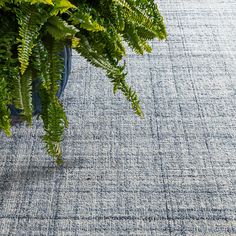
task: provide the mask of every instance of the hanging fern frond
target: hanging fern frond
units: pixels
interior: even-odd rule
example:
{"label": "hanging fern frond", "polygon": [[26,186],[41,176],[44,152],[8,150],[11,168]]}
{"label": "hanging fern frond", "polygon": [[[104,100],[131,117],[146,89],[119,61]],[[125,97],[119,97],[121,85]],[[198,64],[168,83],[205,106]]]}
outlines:
{"label": "hanging fern frond", "polygon": [[14,51],[17,47],[16,41],[17,33],[15,32],[16,28],[16,20],[13,14],[8,14],[8,19],[0,18],[0,35],[4,35],[4,37],[0,37],[0,129],[5,131],[8,136],[11,134],[10,130],[11,124],[11,120],[9,107],[14,102],[13,97],[15,96],[13,78],[18,75],[18,61],[15,54],[14,56]]}
{"label": "hanging fern frond", "polygon": [[112,2],[118,5],[119,5],[124,9],[129,9],[127,10],[132,11],[131,7],[130,6],[126,1],[127,0],[112,0]]}
{"label": "hanging fern frond", "polygon": [[22,75],[18,74],[18,76],[16,75],[12,77],[12,88],[13,102],[16,108],[21,110],[20,116],[21,116],[23,120],[25,120],[30,126],[32,123],[32,76],[31,72],[28,70]]}
{"label": "hanging fern frond", "polygon": [[115,66],[110,63],[106,58],[101,55],[98,55],[93,49],[86,38],[86,37],[81,36],[81,41],[80,46],[81,47],[77,48],[77,52],[81,54],[84,57],[91,63],[97,67],[99,67],[103,69],[107,72],[107,76],[111,79],[111,81],[113,84],[113,90],[114,94],[118,91],[116,90],[121,90],[123,94],[127,99],[129,101],[132,103],[132,107],[135,113],[141,117],[143,117],[143,113],[139,104],[140,102],[136,93],[126,82],[125,79],[126,73],[125,75],[124,70],[125,66],[118,66],[120,65]]}
{"label": "hanging fern frond", "polygon": [[[133,10],[133,13],[137,14],[143,22],[136,21],[147,28],[155,32],[156,34],[155,39],[156,37],[160,40],[166,39],[167,35],[165,26],[163,18],[160,13],[157,5],[154,0],[142,1],[144,0],[139,1],[133,0],[126,0],[129,4]],[[136,20],[138,20],[137,17]],[[145,24],[148,23],[148,25]]]}
{"label": "hanging fern frond", "polygon": [[72,23],[74,25],[78,26],[83,29],[94,32],[103,31],[105,30],[105,28],[99,24],[95,19],[94,21],[92,14],[91,16],[90,9],[84,4],[79,5],[79,6],[76,11],[71,14],[69,19]]}
{"label": "hanging fern frond", "polygon": [[50,95],[48,95],[46,90],[40,94],[44,93],[45,94],[41,96],[49,96],[45,102],[45,100],[41,101],[43,102],[43,108],[42,117],[44,122],[44,126],[45,134],[43,137],[43,141],[45,142],[48,153],[56,159],[56,163],[58,164],[62,164],[62,155],[61,146],[62,136],[64,132],[65,127],[67,127],[68,123],[65,112],[64,112],[62,104],[59,102],[58,98],[54,97],[54,99],[49,99]]}
{"label": "hanging fern frond", "polygon": [[10,131],[11,126],[11,122],[10,111],[8,107],[11,101],[9,94],[9,92],[7,87],[7,83],[5,78],[0,78],[0,129],[3,130],[9,137],[11,134],[11,129]]}
{"label": "hanging fern frond", "polygon": [[32,125],[32,87],[32,75],[31,71],[27,70],[23,75],[20,75],[19,80],[20,80],[21,88],[21,95],[22,101],[21,99],[22,105],[22,109],[21,116],[23,116],[23,119],[30,125]]}
{"label": "hanging fern frond", "polygon": [[49,69],[49,76],[47,79],[51,81],[48,85],[47,80],[46,83],[41,83],[41,91],[40,89],[42,100],[42,110],[41,115],[44,125],[45,134],[43,138],[46,145],[46,148],[51,156],[55,157],[58,164],[61,164],[62,160],[62,156],[60,144],[62,140],[62,136],[64,132],[64,130],[68,125],[67,118],[62,105],[59,101],[58,97],[56,96],[58,89],[59,83],[61,79],[62,74],[64,65],[61,57],[58,52],[62,51],[63,47],[63,43],[55,40],[49,37],[46,46],[48,53],[48,62],[50,66]]}
{"label": "hanging fern frond", "polygon": [[124,32],[125,26],[125,19],[123,9],[121,6],[116,6],[115,8],[114,6],[114,11],[116,14],[116,20],[117,24],[116,24],[118,31],[122,32],[123,30]]}
{"label": "hanging fern frond", "polygon": [[32,50],[36,43],[38,36],[43,25],[47,20],[48,17],[44,10],[40,8],[35,8],[30,6],[24,5],[21,9],[17,9],[16,12],[18,22],[19,26],[19,36],[18,40],[19,44],[18,49],[18,55],[19,61],[21,65],[20,68],[21,74],[25,74],[24,73],[27,68],[29,64],[29,59],[32,53]]}
{"label": "hanging fern frond", "polygon": [[125,26],[125,30],[123,34],[124,39],[125,39],[130,47],[138,54],[143,54],[144,52],[144,50],[140,42],[140,39],[134,25],[132,24],[126,23]]}
{"label": "hanging fern frond", "polygon": [[59,84],[62,78],[62,74],[64,69],[64,63],[63,59],[60,54],[60,52],[62,52],[64,47],[64,43],[60,41],[58,41],[52,38],[48,37],[47,40],[47,42],[45,42],[45,46],[48,52],[48,57],[49,61],[48,62],[50,66],[49,69],[49,77],[51,84],[50,89],[50,93],[52,96],[56,96],[58,89]]}
{"label": "hanging fern frond", "polygon": [[58,16],[52,16],[54,17],[50,17],[46,26],[46,29],[49,34],[51,34],[52,37],[57,40],[67,40],[68,38],[72,39],[79,31],[75,26],[69,24]]}
{"label": "hanging fern frond", "polygon": [[165,26],[163,20],[163,18],[159,12],[159,11],[156,4],[155,4],[153,0],[147,1],[124,0],[123,0],[114,0],[115,3],[121,6],[123,6],[123,10],[125,21],[130,24],[131,23],[136,27],[144,27],[148,30],[153,32],[154,36],[150,39],[156,38],[156,37],[161,40],[165,39],[167,35],[166,33]]}
{"label": "hanging fern frond", "polygon": [[39,40],[37,45],[35,46],[33,50],[32,61],[32,66],[34,70],[36,75],[35,75],[37,79],[40,79],[41,83],[41,84],[46,90],[50,90],[51,83],[50,78],[50,67],[49,54],[45,46],[41,40]]}

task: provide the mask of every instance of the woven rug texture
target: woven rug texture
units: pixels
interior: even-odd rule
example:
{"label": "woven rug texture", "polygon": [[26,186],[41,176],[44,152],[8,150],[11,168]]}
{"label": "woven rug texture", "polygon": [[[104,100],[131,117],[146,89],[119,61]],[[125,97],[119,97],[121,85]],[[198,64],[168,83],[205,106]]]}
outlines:
{"label": "woven rug texture", "polygon": [[155,236],[236,235],[236,0],[158,0],[159,7],[165,19],[169,36],[167,42],[152,41],[153,53],[140,56],[128,49],[126,59],[128,75],[127,81],[138,92],[146,119],[141,119],[133,114],[130,104],[119,94],[113,96],[111,83],[102,71],[93,67],[78,55],[74,53],[71,77],[63,97],[63,101],[70,123],[63,142],[64,164],[61,168],[55,167],[53,160],[46,154],[41,138],[43,134],[41,121],[36,120],[33,128],[27,128],[24,124],[13,127],[13,138],[7,138],[4,133],[0,134],[0,235],[40,235],[119,236],[126,235]]}

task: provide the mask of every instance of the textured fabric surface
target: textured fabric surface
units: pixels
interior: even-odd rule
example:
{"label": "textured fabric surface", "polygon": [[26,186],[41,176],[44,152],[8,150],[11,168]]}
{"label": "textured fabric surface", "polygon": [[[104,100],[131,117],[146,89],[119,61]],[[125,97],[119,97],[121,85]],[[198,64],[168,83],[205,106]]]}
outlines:
{"label": "textured fabric surface", "polygon": [[71,125],[66,133],[63,146],[65,165],[61,168],[56,168],[51,159],[46,155],[40,138],[43,133],[40,120],[29,130],[23,125],[14,127],[12,139],[6,138],[4,134],[0,133],[0,235],[161,235],[236,235],[236,98],[236,0],[159,0],[160,8],[166,20],[169,37],[167,42],[151,42],[154,49],[152,55],[136,56],[129,50],[126,59],[129,74],[127,79],[139,93],[146,119],[140,119],[131,113],[130,105],[119,94],[113,98],[111,84],[101,71],[92,67],[77,55],[73,55],[72,74],[63,99]]}

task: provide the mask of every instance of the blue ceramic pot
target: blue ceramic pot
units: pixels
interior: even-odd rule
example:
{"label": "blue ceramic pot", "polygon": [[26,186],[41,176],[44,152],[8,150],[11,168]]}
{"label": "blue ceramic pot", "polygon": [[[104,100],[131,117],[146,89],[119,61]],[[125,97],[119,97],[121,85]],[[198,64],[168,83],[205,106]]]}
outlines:
{"label": "blue ceramic pot", "polygon": [[[70,47],[65,46],[63,51],[62,53],[62,57],[64,60],[64,71],[62,75],[62,78],[57,95],[59,97],[62,95],[67,84],[68,78],[69,80],[69,75],[71,71],[72,50]],[[32,86],[32,101],[34,109],[33,111],[33,115],[36,115],[40,113],[41,109],[41,105],[38,87],[39,87],[40,80],[34,80]],[[9,107],[11,111],[11,116],[14,117],[19,116],[20,112],[21,111],[17,109],[12,105],[9,106]]]}

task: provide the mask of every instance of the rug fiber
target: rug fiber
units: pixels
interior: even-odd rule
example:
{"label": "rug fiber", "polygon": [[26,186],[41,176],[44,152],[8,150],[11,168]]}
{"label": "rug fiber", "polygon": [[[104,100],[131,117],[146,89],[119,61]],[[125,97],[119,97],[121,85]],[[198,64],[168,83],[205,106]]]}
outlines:
{"label": "rug fiber", "polygon": [[94,68],[74,53],[71,77],[63,98],[70,123],[63,142],[64,164],[61,168],[55,167],[51,158],[46,155],[41,138],[43,131],[40,121],[35,121],[35,125],[30,129],[22,125],[13,128],[13,137],[9,139],[0,132],[0,235],[76,235],[87,236],[137,235],[144,236],[155,235],[160,236],[183,235],[189,236],[198,235],[236,235],[236,0],[159,0],[158,2],[165,19],[169,36],[166,42],[152,41],[153,54],[138,56],[128,49],[126,60],[128,73],[128,82],[136,89],[142,102],[145,119],[141,119],[133,115],[130,105],[120,94],[113,96],[111,84],[102,71]]}

